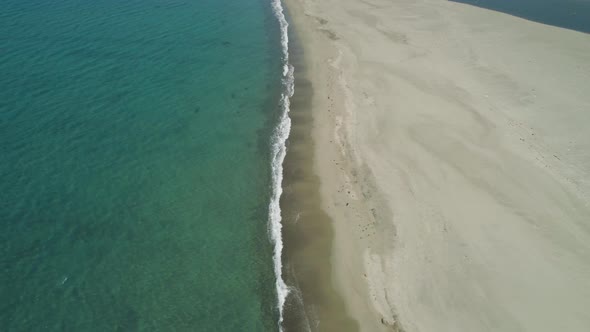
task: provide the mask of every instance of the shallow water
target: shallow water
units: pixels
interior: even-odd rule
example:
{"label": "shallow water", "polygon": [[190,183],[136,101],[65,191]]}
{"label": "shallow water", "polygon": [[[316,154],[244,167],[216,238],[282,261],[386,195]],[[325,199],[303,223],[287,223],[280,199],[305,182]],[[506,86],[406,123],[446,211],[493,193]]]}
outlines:
{"label": "shallow water", "polygon": [[277,118],[281,66],[278,25],[266,0],[147,1],[5,0],[0,11],[0,206],[0,299],[0,331],[48,331],[221,330],[242,331],[276,330],[278,317],[271,243],[267,229],[270,179],[270,137]]}
{"label": "shallow water", "polygon": [[533,21],[582,32],[590,33],[590,0],[450,0],[452,1],[464,3],[509,14]]}

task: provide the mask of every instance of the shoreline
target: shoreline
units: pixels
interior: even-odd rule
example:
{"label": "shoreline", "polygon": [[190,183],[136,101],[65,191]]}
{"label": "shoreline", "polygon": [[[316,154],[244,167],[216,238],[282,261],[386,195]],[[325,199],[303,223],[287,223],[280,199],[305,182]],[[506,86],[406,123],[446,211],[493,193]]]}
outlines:
{"label": "shoreline", "polygon": [[[353,332],[358,331],[358,325],[347,315],[341,296],[336,292],[333,282],[333,272],[331,258],[333,235],[332,222],[323,209],[319,190],[320,184],[314,168],[315,158],[315,143],[312,133],[314,121],[311,104],[315,91],[309,79],[310,69],[307,61],[310,57],[302,47],[299,34],[290,23],[289,38],[289,49],[291,62],[294,68],[295,92],[291,98],[291,130],[287,147],[288,151],[284,163],[284,179],[283,183],[284,193],[281,198],[281,208],[283,216],[283,238],[284,242],[283,259],[285,263],[283,269],[283,276],[289,287],[290,291],[285,303],[284,321],[282,325],[284,331],[314,331],[319,329],[332,331]],[[287,18],[292,22],[290,11],[287,10]]]}
{"label": "shoreline", "polygon": [[361,331],[517,331],[582,330],[590,326],[587,318],[577,315],[575,310],[590,305],[590,253],[589,196],[590,157],[583,152],[590,142],[583,125],[590,120],[581,110],[590,106],[590,88],[584,85],[590,72],[590,36],[463,4],[433,0],[409,1],[346,1],[287,0],[285,6],[305,51],[305,74],[311,85],[311,120],[306,118],[313,142],[313,171],[318,177],[319,201],[333,232],[330,259],[331,281],[345,305],[337,308],[354,319]]}
{"label": "shoreline", "polygon": [[284,305],[289,293],[289,289],[284,280],[282,275],[283,267],[283,261],[282,259],[284,246],[283,241],[282,228],[281,197],[283,192],[284,164],[291,127],[290,110],[290,99],[293,95],[294,89],[294,84],[293,67],[289,60],[289,49],[288,26],[280,0],[272,0],[271,5],[272,9],[280,29],[280,37],[282,56],[282,72],[281,83],[282,89],[279,104],[280,113],[278,123],[272,134],[271,145],[271,178],[272,188],[270,200],[268,208],[269,214],[269,231],[274,246],[273,251],[273,262],[276,281],[275,286],[279,319],[277,324],[280,331],[284,317]]}

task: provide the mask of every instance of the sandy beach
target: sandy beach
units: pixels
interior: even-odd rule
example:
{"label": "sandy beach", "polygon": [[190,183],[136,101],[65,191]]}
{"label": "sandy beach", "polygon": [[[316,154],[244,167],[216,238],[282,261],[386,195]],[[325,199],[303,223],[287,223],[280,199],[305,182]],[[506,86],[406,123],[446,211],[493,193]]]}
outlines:
{"label": "sandy beach", "polygon": [[[527,21],[516,17],[471,6],[440,0],[286,0],[291,22],[305,51],[305,72],[313,90],[311,99],[313,162],[321,204],[333,227],[331,274],[322,276],[332,280],[348,315],[357,322],[361,331],[590,331],[590,101],[590,35]],[[320,323],[310,324],[314,330],[330,330]]]}

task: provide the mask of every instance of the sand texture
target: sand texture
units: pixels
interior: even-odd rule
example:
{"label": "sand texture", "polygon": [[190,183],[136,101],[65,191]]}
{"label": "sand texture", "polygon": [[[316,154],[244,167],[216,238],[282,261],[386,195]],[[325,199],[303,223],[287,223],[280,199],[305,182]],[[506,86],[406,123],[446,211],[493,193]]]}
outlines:
{"label": "sand texture", "polygon": [[332,219],[334,234],[332,256],[334,281],[350,315],[359,322],[362,331],[404,330],[408,332],[473,331],[590,331],[590,36],[467,5],[438,0],[287,0],[292,22],[306,52],[306,68],[313,90],[313,137],[315,144],[315,170],[319,177],[323,208]]}

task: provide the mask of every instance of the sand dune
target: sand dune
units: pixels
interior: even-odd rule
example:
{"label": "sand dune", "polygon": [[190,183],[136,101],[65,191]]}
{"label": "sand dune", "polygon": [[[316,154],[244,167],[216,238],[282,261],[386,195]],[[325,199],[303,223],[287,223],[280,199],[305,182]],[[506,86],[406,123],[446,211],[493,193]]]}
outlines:
{"label": "sand dune", "polygon": [[325,208],[334,221],[335,239],[334,258],[335,280],[346,301],[348,310],[365,331],[402,329],[406,331],[590,331],[590,77],[590,35],[535,23],[500,13],[440,0],[287,0],[287,4],[305,50],[314,91],[313,105],[317,171],[322,181],[321,191]]}

